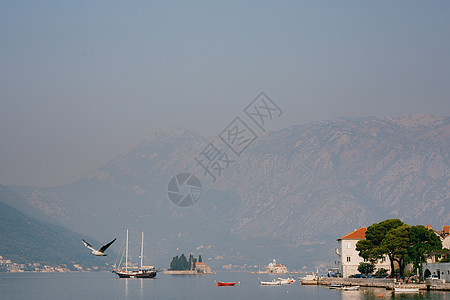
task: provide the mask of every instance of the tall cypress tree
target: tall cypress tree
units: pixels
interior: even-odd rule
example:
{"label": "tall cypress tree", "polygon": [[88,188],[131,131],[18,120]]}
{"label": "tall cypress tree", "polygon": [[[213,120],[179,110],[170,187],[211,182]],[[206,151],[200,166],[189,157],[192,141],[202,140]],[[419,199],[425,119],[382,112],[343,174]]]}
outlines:
{"label": "tall cypress tree", "polygon": [[177,258],[175,257],[173,257],[172,262],[170,264],[170,269],[172,270],[176,270],[177,264]]}
{"label": "tall cypress tree", "polygon": [[189,270],[193,270],[194,268],[193,263],[194,265],[194,259],[192,254],[190,254],[189,257],[188,266],[189,264]]}
{"label": "tall cypress tree", "polygon": [[184,256],[184,252],[180,257],[180,266],[179,270],[187,270],[189,269],[189,265],[185,255]]}

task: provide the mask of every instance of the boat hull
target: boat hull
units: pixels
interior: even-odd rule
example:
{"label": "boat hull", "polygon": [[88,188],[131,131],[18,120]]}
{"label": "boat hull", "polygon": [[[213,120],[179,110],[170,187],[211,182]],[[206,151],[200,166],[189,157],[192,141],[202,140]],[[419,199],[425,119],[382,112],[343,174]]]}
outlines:
{"label": "boat hull", "polygon": [[349,291],[354,291],[359,290],[360,286],[345,286],[340,289],[344,290]]}
{"label": "boat hull", "polygon": [[415,293],[419,292],[419,289],[417,288],[394,288],[395,293]]}
{"label": "boat hull", "polygon": [[113,272],[119,276],[119,278],[153,278],[156,276],[157,272],[158,271],[146,271],[140,272],[142,271],[134,272],[115,271]]}
{"label": "boat hull", "polygon": [[216,285],[219,286],[233,286],[237,283],[235,282],[216,282]]}
{"label": "boat hull", "polygon": [[268,282],[261,281],[260,284],[264,286],[270,286],[281,285],[281,282],[280,281],[276,281]]}

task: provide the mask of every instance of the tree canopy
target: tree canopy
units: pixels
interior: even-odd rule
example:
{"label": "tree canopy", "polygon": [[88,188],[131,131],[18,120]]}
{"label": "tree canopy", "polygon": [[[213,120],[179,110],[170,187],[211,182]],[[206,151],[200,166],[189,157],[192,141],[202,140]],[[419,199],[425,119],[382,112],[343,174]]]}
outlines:
{"label": "tree canopy", "polygon": [[433,231],[428,229],[422,225],[418,225],[410,227],[410,239],[411,245],[407,251],[408,256],[413,264],[415,270],[420,269],[420,274],[422,274],[421,265],[422,262],[425,262],[426,258],[426,254],[432,253],[438,251],[442,249],[442,243],[440,239]]}
{"label": "tree canopy", "polygon": [[421,225],[414,226],[410,226],[397,219],[389,219],[372,225],[367,228],[366,235],[366,239],[358,241],[356,248],[360,256],[374,263],[385,255],[389,257],[391,268],[391,275],[394,275],[394,262],[398,262],[400,276],[403,276],[404,269],[407,263],[412,262],[415,269],[420,268],[420,263],[425,261],[426,254],[441,250],[442,246],[440,239],[433,231],[428,229]]}
{"label": "tree canopy", "polygon": [[196,266],[197,259],[191,254],[189,256],[189,261],[183,253],[180,257],[178,255],[174,257],[173,258],[170,265],[170,269],[173,270],[195,270]]}
{"label": "tree canopy", "polygon": [[375,269],[375,267],[373,263],[369,263],[361,262],[358,267],[358,271],[366,276],[373,273]]}
{"label": "tree canopy", "polygon": [[[377,223],[376,223],[368,227],[365,235],[367,239],[358,241],[356,248],[360,256],[374,263],[388,253],[387,249],[382,246],[382,243],[385,238],[387,233],[391,230],[403,225],[404,224],[401,220],[397,219],[390,219]],[[393,274],[394,268],[394,259],[393,255],[388,255],[390,260],[391,268],[391,274]]]}

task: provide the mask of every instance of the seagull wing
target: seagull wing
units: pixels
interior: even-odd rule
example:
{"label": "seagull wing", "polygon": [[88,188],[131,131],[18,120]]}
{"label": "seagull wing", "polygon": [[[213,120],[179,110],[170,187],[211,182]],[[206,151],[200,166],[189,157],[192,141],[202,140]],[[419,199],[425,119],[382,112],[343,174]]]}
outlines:
{"label": "seagull wing", "polygon": [[110,242],[109,243],[102,246],[99,250],[99,252],[103,252],[102,253],[116,240],[116,238]]}
{"label": "seagull wing", "polygon": [[83,239],[82,240],[83,244],[89,249],[93,251],[97,251],[98,250],[94,248],[88,243]]}

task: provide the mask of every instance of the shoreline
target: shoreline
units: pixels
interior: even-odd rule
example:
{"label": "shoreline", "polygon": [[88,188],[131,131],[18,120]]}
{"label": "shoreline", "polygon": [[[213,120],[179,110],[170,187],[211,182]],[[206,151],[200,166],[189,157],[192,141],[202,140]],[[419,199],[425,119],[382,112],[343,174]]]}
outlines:
{"label": "shoreline", "polygon": [[427,281],[424,283],[401,283],[395,282],[395,279],[378,279],[366,278],[362,279],[356,278],[344,278],[326,277],[322,277],[315,280],[301,280],[302,285],[323,285],[327,286],[333,284],[343,284],[349,286],[374,287],[385,288],[388,290],[392,290],[396,287],[413,288],[418,288],[419,290],[436,291],[450,291],[450,283],[446,283],[441,280],[437,281]]}

